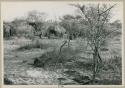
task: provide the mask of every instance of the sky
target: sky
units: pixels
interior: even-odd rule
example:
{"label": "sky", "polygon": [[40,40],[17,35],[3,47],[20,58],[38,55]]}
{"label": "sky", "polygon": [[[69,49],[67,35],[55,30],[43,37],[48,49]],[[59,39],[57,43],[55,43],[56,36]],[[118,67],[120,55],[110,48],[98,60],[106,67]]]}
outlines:
{"label": "sky", "polygon": [[[55,20],[54,19],[56,18],[57,20],[60,16],[61,17],[66,14],[76,14],[76,8],[72,6],[68,5],[72,3],[77,4],[77,3],[82,4],[97,4],[97,2],[93,2],[77,1],[72,2],[74,1],[38,1],[22,2],[15,2],[11,1],[13,2],[2,2],[2,17],[4,21],[11,21],[15,19],[16,18],[26,17],[28,12],[34,10],[36,10],[40,12],[45,12],[47,15],[46,19],[50,20],[49,19]],[[104,3],[111,4],[111,5],[115,4],[117,5],[113,8],[112,13],[112,17],[111,21],[114,21],[118,19],[118,20],[122,20],[123,16],[123,4],[120,2],[98,2],[100,3]]]}

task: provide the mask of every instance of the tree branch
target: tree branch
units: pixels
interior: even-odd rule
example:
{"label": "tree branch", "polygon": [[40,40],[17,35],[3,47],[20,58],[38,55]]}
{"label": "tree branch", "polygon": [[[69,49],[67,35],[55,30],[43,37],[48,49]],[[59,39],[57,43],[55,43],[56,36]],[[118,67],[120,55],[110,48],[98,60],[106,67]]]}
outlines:
{"label": "tree branch", "polygon": [[108,11],[112,9],[116,4],[115,4],[109,8],[101,13],[99,14],[101,15]]}

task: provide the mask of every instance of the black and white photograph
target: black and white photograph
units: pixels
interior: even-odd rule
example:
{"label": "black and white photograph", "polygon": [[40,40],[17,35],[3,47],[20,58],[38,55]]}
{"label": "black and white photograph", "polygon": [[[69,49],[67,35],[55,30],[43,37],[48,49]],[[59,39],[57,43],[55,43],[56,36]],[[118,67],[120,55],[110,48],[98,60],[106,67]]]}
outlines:
{"label": "black and white photograph", "polygon": [[93,2],[77,1],[73,1],[35,1],[31,2],[27,1],[27,2],[23,1],[15,2],[14,1],[10,2],[2,2],[2,24],[3,29],[2,33],[3,37],[3,84],[6,85],[123,85],[123,55],[122,51],[123,44],[122,40],[123,40],[123,7],[123,3],[119,1],[120,2],[98,2],[100,1]]}

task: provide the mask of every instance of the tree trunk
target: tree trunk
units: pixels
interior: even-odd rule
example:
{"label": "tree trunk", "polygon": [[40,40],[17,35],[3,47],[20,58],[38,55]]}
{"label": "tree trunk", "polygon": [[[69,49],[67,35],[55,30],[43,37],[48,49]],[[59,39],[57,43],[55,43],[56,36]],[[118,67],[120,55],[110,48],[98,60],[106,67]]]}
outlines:
{"label": "tree trunk", "polygon": [[42,38],[42,33],[40,33],[39,36],[39,38]]}
{"label": "tree trunk", "polygon": [[94,85],[95,81],[96,73],[98,62],[97,64],[98,60],[98,49],[99,48],[95,47],[93,55],[93,71],[92,82]]}
{"label": "tree trunk", "polygon": [[70,38],[68,41],[68,47],[70,47]]}

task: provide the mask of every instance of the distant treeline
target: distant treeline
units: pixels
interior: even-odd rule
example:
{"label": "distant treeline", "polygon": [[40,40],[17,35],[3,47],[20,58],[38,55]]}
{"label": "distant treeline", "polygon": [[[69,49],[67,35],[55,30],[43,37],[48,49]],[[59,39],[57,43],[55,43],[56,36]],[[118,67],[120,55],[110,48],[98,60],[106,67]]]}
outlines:
{"label": "distant treeline", "polygon": [[[68,38],[72,39],[83,36],[85,35],[85,31],[87,26],[85,25],[87,24],[86,20],[85,20],[80,16],[75,16],[75,17],[71,15],[66,15],[62,17],[61,21],[51,21],[53,20],[45,21],[31,21],[30,19],[30,21],[26,19],[16,19],[10,22],[3,22],[3,28],[4,38],[9,38],[15,36],[20,37],[22,36],[27,38],[31,38],[31,39],[35,37],[36,36],[38,36],[40,38],[44,37],[49,38]],[[110,28],[117,28],[118,30],[117,32],[121,33],[121,26],[122,26],[120,21],[118,20],[115,21],[111,23],[108,23],[108,26],[110,26]]]}

